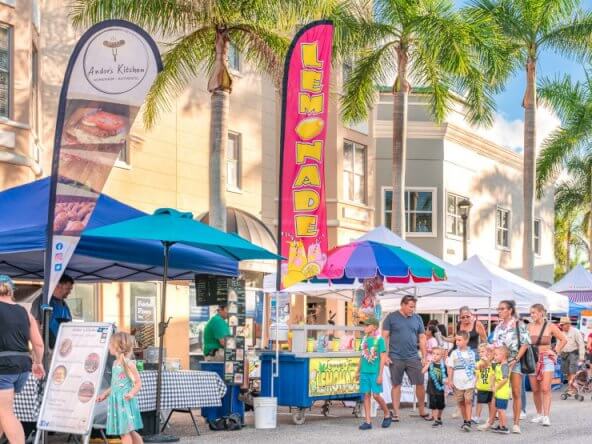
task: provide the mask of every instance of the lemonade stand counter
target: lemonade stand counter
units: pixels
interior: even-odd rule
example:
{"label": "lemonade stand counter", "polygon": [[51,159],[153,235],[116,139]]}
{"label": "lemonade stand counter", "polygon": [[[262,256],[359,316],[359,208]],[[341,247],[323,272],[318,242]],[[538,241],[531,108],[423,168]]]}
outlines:
{"label": "lemonade stand counter", "polygon": [[290,327],[292,339],[291,352],[279,352],[278,374],[275,378],[273,362],[276,358],[276,353],[271,351],[261,352],[261,396],[272,397],[272,382],[273,384],[273,396],[277,397],[278,405],[291,407],[294,424],[304,424],[306,410],[311,408],[316,401],[323,401],[321,411],[324,415],[328,415],[331,401],[354,401],[353,414],[357,416],[360,411],[362,396],[359,392],[359,382],[356,376],[361,355],[360,346],[363,327],[324,325],[296,325]]}

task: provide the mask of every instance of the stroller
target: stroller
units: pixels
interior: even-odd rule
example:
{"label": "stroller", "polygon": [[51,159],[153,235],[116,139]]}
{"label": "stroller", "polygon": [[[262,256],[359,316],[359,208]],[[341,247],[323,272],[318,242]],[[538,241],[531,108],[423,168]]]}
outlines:
{"label": "stroller", "polygon": [[584,395],[592,393],[592,380],[589,376],[588,372],[589,364],[585,364],[580,366],[574,378],[573,387],[569,390],[561,395],[561,399],[565,400],[573,395],[575,400],[584,401]]}

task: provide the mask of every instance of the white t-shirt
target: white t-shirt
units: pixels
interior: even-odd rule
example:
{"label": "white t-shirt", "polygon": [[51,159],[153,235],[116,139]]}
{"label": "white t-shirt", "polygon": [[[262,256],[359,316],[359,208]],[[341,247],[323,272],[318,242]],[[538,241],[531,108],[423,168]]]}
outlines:
{"label": "white t-shirt", "polygon": [[452,381],[455,388],[462,390],[470,389],[475,387],[476,380],[475,371],[476,360],[474,352],[469,349],[463,351],[457,350],[452,351],[446,361],[446,365],[454,370],[453,373],[453,379]]}

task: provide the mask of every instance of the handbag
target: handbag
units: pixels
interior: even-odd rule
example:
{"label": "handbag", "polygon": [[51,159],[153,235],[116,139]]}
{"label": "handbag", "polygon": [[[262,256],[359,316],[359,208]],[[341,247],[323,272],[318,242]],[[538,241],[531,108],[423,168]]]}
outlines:
{"label": "handbag", "polygon": [[[535,373],[536,369],[536,365],[537,361],[535,359],[533,348],[531,345],[529,345],[520,360],[521,368],[521,372],[524,374],[531,374]],[[520,337],[519,323],[517,321],[516,326],[516,331],[518,342],[518,349],[520,349],[522,345]]]}

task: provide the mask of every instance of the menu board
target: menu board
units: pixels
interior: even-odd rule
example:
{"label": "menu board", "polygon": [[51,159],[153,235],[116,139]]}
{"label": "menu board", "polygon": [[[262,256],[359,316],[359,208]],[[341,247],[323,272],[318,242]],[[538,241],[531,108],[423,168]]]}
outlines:
{"label": "menu board", "polygon": [[234,279],[228,279],[227,296],[228,323],[230,327],[244,327],[246,319],[246,309],[245,288],[245,284],[244,280]]}
{"label": "menu board", "polygon": [[90,433],[93,420],[93,411],[100,386],[107,357],[108,345],[112,330],[111,324],[103,323],[62,323],[60,326],[50,368],[48,374],[37,425],[38,429],[73,434],[85,435]]}
{"label": "menu board", "polygon": [[230,336],[225,339],[224,362],[224,379],[227,384],[241,385],[244,383],[245,343],[245,338],[241,336]]}
{"label": "menu board", "polygon": [[155,320],[156,305],[156,301],[155,297],[145,296],[135,296],[135,324],[154,324]]}
{"label": "menu board", "polygon": [[197,298],[196,306],[207,306],[216,305],[227,302],[229,282],[230,278],[207,275],[196,275],[195,278],[196,298]]}

